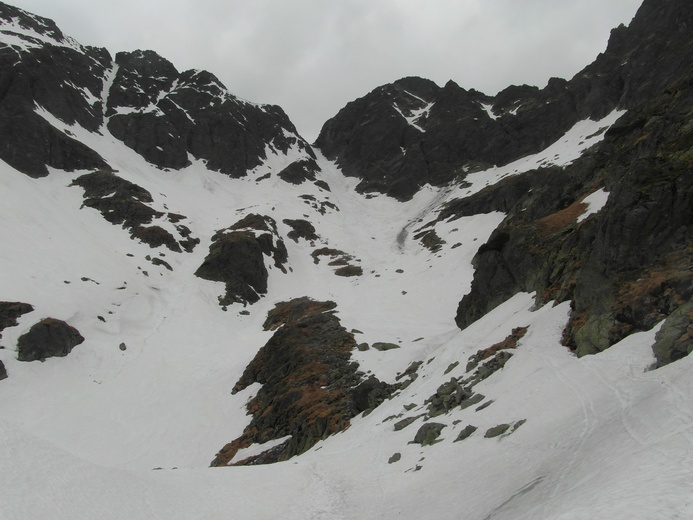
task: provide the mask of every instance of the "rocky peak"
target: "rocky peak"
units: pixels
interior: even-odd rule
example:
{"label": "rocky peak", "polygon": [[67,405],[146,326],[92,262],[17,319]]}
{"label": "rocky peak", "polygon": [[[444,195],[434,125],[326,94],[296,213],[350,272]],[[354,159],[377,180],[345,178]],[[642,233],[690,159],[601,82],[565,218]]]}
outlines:
{"label": "rocky peak", "polygon": [[190,164],[190,157],[205,161],[209,168],[234,177],[241,177],[267,159],[267,152],[284,154],[293,149],[297,157],[314,158],[314,153],[279,107],[258,105],[238,100],[210,73],[192,70],[180,73],[173,64],[153,51],[119,52],[113,59],[105,49],[83,47],[61,33],[53,22],[0,3],[0,30],[5,45],[0,48],[0,158],[33,178],[48,175],[47,166],[70,171],[78,169],[109,169],[98,154],[73,138],[66,128],[76,124],[91,132],[108,131],[151,163],[163,169],[180,169]]}
{"label": "rocky peak", "polygon": [[[359,191],[384,193],[403,200],[410,199],[424,183],[439,186],[464,178],[464,173],[483,165],[503,165],[526,155],[539,152],[555,141],[582,118],[601,119],[616,108],[630,108],[643,101],[680,77],[690,65],[691,41],[689,28],[693,25],[690,7],[682,0],[668,0],[661,3],[649,0],[643,4],[630,26],[613,30],[607,49],[591,64],[569,81],[553,78],[544,89],[525,85],[508,87],[493,97],[463,89],[449,81],[442,89],[408,78],[380,87],[358,100],[349,104],[325,124],[316,142],[326,156],[336,161],[347,175],[360,178]],[[427,96],[420,96],[431,102],[424,124],[396,117],[391,111],[392,100],[383,93],[401,92],[403,85],[425,89]]]}
{"label": "rocky peak", "polygon": [[0,32],[6,35],[11,35],[22,41],[23,45],[28,46],[40,45],[41,42],[48,42],[59,45],[68,45],[73,46],[77,44],[74,40],[66,38],[62,32],[52,20],[36,15],[10,5],[0,2]]}
{"label": "rocky peak", "polygon": [[171,88],[179,74],[173,64],[153,51],[138,51],[131,52],[121,52],[116,54],[115,63],[117,67],[113,84],[108,94],[106,116],[112,116],[120,111],[143,110],[151,106],[153,110],[162,93],[167,93]]}

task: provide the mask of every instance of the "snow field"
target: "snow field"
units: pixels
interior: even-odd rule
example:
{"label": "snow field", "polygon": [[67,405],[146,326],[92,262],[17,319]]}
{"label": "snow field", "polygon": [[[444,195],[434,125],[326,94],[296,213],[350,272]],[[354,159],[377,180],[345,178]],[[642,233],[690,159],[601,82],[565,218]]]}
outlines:
{"label": "snow field", "polygon": [[[690,358],[650,372],[655,330],[631,336],[600,355],[577,359],[559,344],[569,304],[534,308],[534,295],[518,294],[463,331],[454,325],[454,311],[472,280],[471,258],[503,218],[503,214],[480,215],[437,224],[434,229],[447,243],[435,254],[411,238],[444,202],[465,190],[425,188],[405,205],[383,196],[368,198],[354,193],[355,180],[343,177],[336,167],[320,156],[321,178],[332,187],[328,194],[310,183],[291,186],[273,176],[256,183],[264,173],[276,173],[295,158],[273,155],[248,178],[235,180],[207,170],[199,160],[179,172],[157,170],[114,139],[72,127],[68,130],[103,156],[123,177],[152,192],[154,209],[179,213],[201,243],[192,254],[149,249],[87,207],[81,211],[82,189],[68,186],[79,173],[57,172],[35,181],[0,163],[0,226],[1,298],[32,303],[37,310],[22,317],[18,326],[3,330],[1,357],[11,376],[0,383],[0,499],[3,518],[107,519],[336,518],[451,518],[491,519],[684,518],[693,514],[689,490],[693,465]],[[417,381],[367,416],[354,419],[350,428],[286,463],[247,468],[206,468],[217,450],[241,433],[248,420],[244,407],[257,385],[232,396],[229,391],[255,353],[272,336],[260,327],[275,302],[306,295],[335,301],[343,325],[360,330],[356,341],[400,343],[399,350],[353,352],[362,369],[390,383],[414,361],[422,361]],[[223,285],[192,276],[205,257],[213,231],[231,225],[250,212],[273,216],[282,235],[289,232],[283,218],[306,218],[322,238],[313,245],[287,239],[290,273],[270,269],[269,294],[252,307],[221,310],[217,302]],[[397,432],[395,421],[425,412],[425,400],[452,377],[463,377],[469,356],[504,339],[519,325],[529,330],[504,368],[473,388],[494,403],[478,412],[474,406],[431,419],[445,424],[439,443],[424,447],[411,443],[422,419]],[[67,357],[31,363],[18,363],[13,350],[17,338],[38,320],[51,315],[77,327],[87,339]],[[608,121],[582,123],[541,156],[528,158],[520,165],[473,175],[473,190],[554,157],[570,161]],[[310,252],[324,246],[339,249],[359,260],[364,276],[339,278],[324,258],[315,266]],[[485,439],[487,428],[527,420],[510,435]],[[305,193],[337,205],[323,214],[300,198]],[[479,427],[467,440],[452,442],[468,423]],[[143,257],[161,255],[175,270],[154,266]],[[606,199],[589,200],[592,212]],[[401,460],[387,463],[395,452]]]}

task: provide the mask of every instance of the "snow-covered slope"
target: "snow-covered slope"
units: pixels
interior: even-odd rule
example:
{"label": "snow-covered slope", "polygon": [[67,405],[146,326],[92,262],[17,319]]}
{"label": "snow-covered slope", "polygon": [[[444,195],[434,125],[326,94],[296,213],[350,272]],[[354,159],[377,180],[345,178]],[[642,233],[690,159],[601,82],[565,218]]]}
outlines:
{"label": "snow-covered slope", "polygon": [[[242,178],[222,173],[188,150],[182,168],[164,168],[110,133],[105,119],[95,129],[62,119],[38,105],[32,112],[56,133],[71,138],[93,152],[119,178],[151,194],[145,205],[157,214],[144,228],[159,226],[179,240],[182,225],[200,242],[187,250],[147,244],[85,202],[85,190],[74,182],[94,169],[66,170],[48,166],[48,175],[35,179],[0,160],[0,301],[29,303],[34,309],[0,332],[0,358],[9,375],[0,385],[0,519],[273,519],[440,518],[499,519],[692,518],[689,487],[693,474],[693,406],[690,356],[656,370],[652,344],[664,323],[628,336],[600,354],[578,358],[562,342],[572,303],[540,302],[534,293],[519,292],[461,331],[454,312],[474,280],[473,258],[508,216],[499,210],[440,219],[451,204],[542,166],[555,176],[599,142],[624,112],[617,111],[597,121],[585,119],[541,152],[502,166],[481,170],[441,187],[424,186],[405,203],[386,196],[357,194],[358,179],[344,176],[337,165],[317,152],[304,182],[287,182],[281,174],[313,153],[298,136],[283,128],[286,142],[270,141]],[[304,296],[336,302],[336,315],[361,346],[350,354],[363,373],[398,386],[393,396],[372,410],[352,418],[350,428],[321,440],[301,455],[276,464],[209,468],[216,452],[249,425],[246,404],[258,391],[258,383],[232,395],[232,389],[250,362],[273,335],[262,326],[275,304]],[[219,305],[225,284],[196,277],[217,232],[252,214],[272,217],[288,252],[282,267],[266,259],[268,289],[255,304]],[[17,359],[16,344],[34,323],[51,316],[77,328],[86,340],[65,356],[26,363]],[[594,223],[612,195],[601,187],[582,199],[571,223]],[[0,36],[7,46],[28,45],[13,23]],[[312,224],[315,237],[290,239],[294,220]],[[232,462],[282,443],[281,438],[245,448]],[[339,276],[336,271],[345,264],[361,268],[359,276]],[[77,52],[82,48],[61,36],[56,42]],[[428,244],[423,228],[443,240]],[[376,349],[379,341],[399,348]]]}
{"label": "snow-covered slope", "polygon": [[[289,185],[279,180],[232,179],[195,164],[178,172],[165,172],[151,166],[122,144],[75,128],[71,131],[106,159],[122,176],[157,194],[156,202],[186,216],[190,229],[204,240],[192,253],[176,253],[134,242],[124,230],[105,221],[95,209],[81,209],[82,191],[69,183],[83,172],[54,171],[45,179],[31,179],[4,164],[1,177],[4,202],[1,208],[3,253],[3,298],[33,303],[35,311],[20,318],[20,325],[4,330],[2,358],[11,377],[2,382],[4,509],[9,518],[38,518],[50,509],[52,518],[88,518],[98,509],[105,518],[217,518],[232,512],[239,518],[312,518],[404,517],[541,518],[615,516],[650,518],[685,509],[684,487],[691,468],[677,454],[689,444],[690,411],[679,397],[690,391],[685,376],[689,360],[651,373],[653,332],[634,337],[598,356],[577,360],[559,342],[568,312],[565,304],[534,309],[532,295],[519,295],[464,331],[456,329],[452,311],[472,280],[471,257],[504,216],[496,213],[466,217],[437,227],[449,243],[434,254],[406,232],[457,192],[453,189],[424,189],[409,203],[358,195],[334,165],[321,159],[321,177],[332,189]],[[254,354],[270,337],[260,326],[274,303],[303,295],[336,301],[339,319],[364,342],[388,341],[401,345],[400,350],[353,352],[363,369],[390,383],[413,362],[422,361],[418,380],[366,417],[354,420],[350,429],[324,441],[295,461],[258,468],[205,469],[217,449],[246,426],[244,405],[252,390],[231,396],[230,389]],[[191,276],[204,257],[210,229],[218,229],[250,212],[311,220],[322,243],[354,256],[365,273],[361,277],[339,278],[325,262],[315,265],[307,241],[287,241],[290,272],[270,271],[269,294],[253,307],[221,309],[217,303],[221,285]],[[438,442],[430,446],[411,444],[423,418],[396,432],[393,425],[403,418],[419,416],[441,383],[464,376],[469,356],[506,338],[516,326],[529,328],[506,367],[475,387],[486,401],[430,420],[446,425]],[[87,340],[65,358],[51,358],[40,364],[16,361],[10,348],[32,323],[45,316],[64,319],[82,331]],[[488,439],[483,436],[490,427],[527,420],[515,433]],[[323,214],[300,197],[306,193],[336,205]],[[152,265],[145,256],[162,255],[174,270]],[[479,428],[468,440],[453,442],[469,423]],[[401,453],[400,461],[387,463],[394,453]]]}

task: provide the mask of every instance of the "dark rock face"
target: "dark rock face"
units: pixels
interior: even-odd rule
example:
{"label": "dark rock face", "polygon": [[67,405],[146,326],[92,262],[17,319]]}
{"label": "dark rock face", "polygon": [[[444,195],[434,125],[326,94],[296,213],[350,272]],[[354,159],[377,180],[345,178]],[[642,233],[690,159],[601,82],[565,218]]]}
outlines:
{"label": "dark rock face", "polygon": [[308,158],[293,162],[288,166],[278,173],[279,177],[286,182],[299,185],[308,180],[313,181],[317,180],[315,176],[320,170],[319,166],[313,158]]}
{"label": "dark rock face", "polygon": [[380,87],[364,97],[349,104],[325,124],[316,143],[327,157],[336,161],[346,175],[362,178],[357,188],[361,192],[382,192],[401,200],[408,200],[426,183],[439,186],[464,178],[468,172],[495,164],[503,164],[529,153],[538,151],[558,138],[580,118],[567,92],[567,82],[553,79],[544,90],[528,87],[510,87],[493,98],[473,90],[467,91],[451,81],[441,88],[429,81],[418,78],[405,78],[392,84]]}
{"label": "dark rock face", "polygon": [[[105,49],[81,46],[63,35],[53,22],[0,3],[0,21],[8,24],[2,30],[27,42],[25,48],[7,46],[0,50],[0,158],[18,170],[33,177],[48,175],[47,166],[70,171],[80,169],[108,169],[106,163],[98,154],[72,137],[71,132],[57,128],[35,110],[36,105],[64,124],[80,126],[90,131],[108,131],[151,163],[161,168],[181,169],[190,163],[190,156],[205,161],[207,167],[234,177],[242,177],[266,158],[266,149],[283,154],[291,148],[306,157],[286,173],[289,182],[296,182],[300,176],[311,179],[317,167],[312,149],[300,136],[284,112],[277,106],[259,106],[236,99],[211,73],[195,70],[180,72],[167,60],[151,51],[118,52],[114,60]],[[48,43],[14,31],[13,26],[36,32],[50,39]]]}
{"label": "dark rock face", "polygon": [[293,229],[286,236],[296,242],[298,242],[299,237],[311,242],[319,239],[319,238],[313,225],[305,219],[286,219],[282,221]]}
{"label": "dark rock face", "polygon": [[[572,300],[573,310],[564,341],[580,355],[599,352],[631,333],[648,329],[690,300],[693,290],[693,275],[689,262],[693,229],[693,179],[690,155],[693,131],[688,123],[693,115],[693,78],[692,74],[629,111],[608,132],[598,147],[556,175],[551,171],[541,170],[497,184],[469,201],[472,207],[502,208],[510,214],[473,259],[477,268],[471,290],[461,301],[456,318],[458,325],[463,328],[518,291],[536,291],[539,303]],[[582,211],[582,198],[600,187],[610,193],[606,207],[579,224],[575,219]],[[450,211],[464,213],[465,200],[450,205]],[[518,198],[517,193],[531,191],[531,195]]]}
{"label": "dark rock face", "polygon": [[51,318],[46,318],[32,326],[29,332],[19,337],[17,347],[19,361],[25,361],[44,360],[50,357],[63,357],[68,355],[74,347],[82,343],[84,339],[78,330],[63,321]]}
{"label": "dark rock face", "polygon": [[[78,124],[93,132],[100,127],[102,119],[102,106],[100,101],[91,102],[88,98],[100,99],[106,70],[110,67],[111,57],[105,49],[82,48],[65,37],[52,21],[32,15],[6,4],[0,4],[0,21],[6,24],[2,31],[25,42],[27,50],[5,45],[0,51],[0,158],[18,170],[32,177],[42,177],[48,174],[47,166],[67,170],[106,168],[106,164],[98,154],[66,133],[56,128],[36,112],[36,104],[68,125]],[[32,37],[16,31],[12,28],[35,31],[50,39],[47,43],[39,43]]]}
{"label": "dark rock face", "polygon": [[[251,169],[261,164],[266,157],[265,147],[284,153],[293,145],[306,154],[306,159],[294,169],[304,171],[304,175],[310,175],[310,170],[315,167],[313,151],[297,133],[295,128],[283,111],[275,106],[260,107],[240,100],[229,94],[223,84],[211,73],[194,70],[179,73],[171,63],[152,51],[137,51],[116,54],[117,73],[107,103],[108,128],[111,133],[150,162],[162,168],[179,169],[189,164],[188,154],[205,161],[208,168],[236,177],[243,177]],[[297,171],[292,170],[286,174],[290,182],[295,182]]]}
{"label": "dark rock face", "polygon": [[18,302],[8,302],[0,301],[0,338],[2,338],[2,331],[6,328],[15,326],[18,324],[17,319],[22,315],[33,311],[35,309],[29,304]]}
{"label": "dark rock face", "polygon": [[1,360],[0,363],[0,381],[7,378],[8,376],[6,369],[3,362]]}
{"label": "dark rock face", "polygon": [[613,31],[606,51],[571,80],[551,79],[543,90],[525,85],[509,87],[493,97],[472,90],[468,91],[451,82],[441,88],[429,81],[418,78],[406,78],[378,88],[346,106],[323,126],[316,144],[327,157],[337,162],[345,174],[360,178],[359,191],[385,193],[401,200],[408,200],[426,183],[439,186],[464,178],[467,172],[487,166],[505,164],[528,154],[538,152],[556,140],[578,121],[587,118],[599,119],[617,107],[633,108],[679,78],[689,67],[692,48],[689,28],[693,23],[693,15],[685,0],[646,0],[629,28],[621,27]]}
{"label": "dark rock face", "polygon": [[[277,305],[269,314],[264,328],[277,328],[276,332],[248,366],[232,391],[237,393],[257,381],[263,385],[255,397],[249,401],[247,407],[253,418],[240,437],[223,447],[211,465],[222,466],[230,463],[246,465],[281,461],[304,452],[320,440],[349,426],[349,420],[357,414],[378,404],[389,395],[388,387],[374,378],[363,381],[356,363],[350,361],[350,353],[356,346],[353,334],[344,329],[332,310],[336,306],[331,302],[317,302],[304,297]],[[262,443],[291,436],[288,441],[258,456],[245,460],[233,461],[237,451],[254,443]]]}
{"label": "dark rock face", "polygon": [[282,239],[277,232],[275,221],[269,217],[251,214],[230,227],[219,231],[213,237],[209,253],[194,275],[207,280],[224,282],[226,286],[226,294],[220,298],[220,305],[225,306],[235,303],[256,303],[260,296],[267,293],[268,272],[264,260],[265,255],[274,259],[274,266],[285,272],[284,264],[288,261],[286,248]]}
{"label": "dark rock face", "polygon": [[413,442],[422,446],[425,446],[434,444],[440,435],[442,431],[447,425],[440,423],[426,423],[420,427],[415,436]]}
{"label": "dark rock face", "polygon": [[[199,238],[190,237],[190,230],[179,221],[186,219],[181,215],[170,213],[166,214],[155,210],[148,205],[154,201],[151,194],[143,188],[133,183],[119,177],[110,171],[101,170],[92,173],[83,175],[74,180],[72,184],[82,187],[84,191],[84,205],[98,210],[106,220],[113,224],[120,225],[130,230],[131,236],[153,247],[164,245],[169,249],[176,252],[184,250],[190,253],[199,242]],[[166,217],[175,227],[180,235],[178,239],[160,226],[150,225],[154,218],[158,219]]]}
{"label": "dark rock face", "polygon": [[693,351],[693,302],[689,301],[672,313],[657,334],[653,348],[657,361],[657,368],[685,357]]}
{"label": "dark rock face", "polygon": [[375,377],[371,376],[352,390],[350,395],[352,402],[353,408],[356,414],[374,409],[391,396],[393,392],[393,385],[388,384],[379,380]]}

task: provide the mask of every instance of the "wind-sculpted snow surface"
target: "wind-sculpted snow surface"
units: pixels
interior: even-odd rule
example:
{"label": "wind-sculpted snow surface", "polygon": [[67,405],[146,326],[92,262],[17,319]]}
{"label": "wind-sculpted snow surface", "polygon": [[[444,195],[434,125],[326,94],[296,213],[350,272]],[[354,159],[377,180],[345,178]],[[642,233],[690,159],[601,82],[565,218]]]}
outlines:
{"label": "wind-sculpted snow surface", "polygon": [[[0,516],[4,519],[307,519],[417,518],[518,520],[621,518],[644,520],[692,517],[690,483],[693,479],[693,393],[691,345],[691,77],[684,67],[672,68],[690,48],[691,11],[686,0],[646,1],[632,28],[615,30],[608,51],[570,83],[554,79],[545,90],[514,86],[494,96],[409,78],[375,91],[379,106],[360,113],[361,100],[345,109],[348,116],[374,118],[370,127],[344,134],[351,122],[340,116],[325,126],[325,156],[304,143],[279,109],[237,101],[209,72],[179,72],[161,56],[141,51],[110,57],[106,51],[82,47],[45,20],[0,3],[0,84],[8,87],[0,98],[0,326],[0,468]],[[18,360],[20,338],[48,317],[85,338],[66,356]],[[474,146],[501,124],[510,125],[492,141],[511,143],[504,161]],[[403,174],[391,182],[376,168],[354,177],[356,165],[373,164]],[[537,133],[550,114],[569,114]],[[374,128],[378,143],[364,140]]]}

